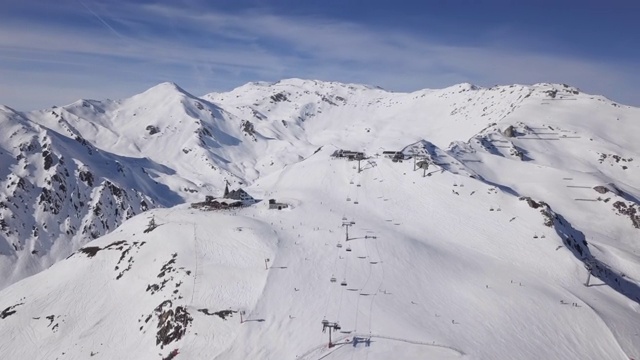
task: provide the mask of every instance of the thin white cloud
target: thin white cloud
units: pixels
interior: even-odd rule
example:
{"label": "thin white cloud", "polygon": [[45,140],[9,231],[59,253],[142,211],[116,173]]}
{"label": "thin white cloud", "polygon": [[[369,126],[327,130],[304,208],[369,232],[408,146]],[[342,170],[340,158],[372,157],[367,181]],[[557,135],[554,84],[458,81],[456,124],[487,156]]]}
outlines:
{"label": "thin white cloud", "polygon": [[77,1],[90,13],[97,19],[111,32],[118,37],[124,40],[126,38],[116,30],[102,17],[90,8],[87,4],[80,0]]}
{"label": "thin white cloud", "polygon": [[[228,89],[248,81],[275,80],[285,77],[307,77],[349,82],[362,82],[402,91],[449,86],[455,82],[473,82],[484,86],[503,83],[565,82],[624,101],[638,95],[638,75],[629,76],[630,65],[605,63],[563,55],[532,52],[508,47],[508,34],[498,31],[492,45],[478,47],[445,43],[437,37],[372,27],[349,22],[311,17],[286,17],[262,12],[226,13],[208,9],[149,4],[120,4],[115,8],[103,3],[98,12],[83,8],[75,9],[77,16],[90,16],[99,21],[94,28],[81,29],[62,23],[0,22],[0,74],[4,80],[0,91],[0,102],[23,109],[46,106],[53,102],[68,103],[77,98],[62,99],[63,95],[82,97],[118,97],[118,88],[122,89],[122,96],[128,96],[132,87],[142,90],[155,82],[173,80],[195,94]],[[66,91],[50,96],[39,101],[20,95],[41,88],[49,88],[52,77],[61,81],[68,77]],[[73,88],[88,92],[81,94]]]}

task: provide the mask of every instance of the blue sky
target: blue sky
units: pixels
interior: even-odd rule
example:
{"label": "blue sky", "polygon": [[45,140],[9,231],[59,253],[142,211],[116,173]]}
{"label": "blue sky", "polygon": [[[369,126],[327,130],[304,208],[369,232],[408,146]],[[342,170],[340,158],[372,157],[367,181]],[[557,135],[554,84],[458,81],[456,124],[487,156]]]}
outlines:
{"label": "blue sky", "polygon": [[163,81],[173,81],[196,96],[215,91],[226,91],[250,81],[273,81],[293,77],[371,84],[395,91],[410,91],[426,88],[440,88],[463,82],[486,86],[499,84],[551,82],[572,84],[589,93],[602,94],[621,103],[640,106],[640,4],[636,1],[610,1],[440,0],[436,1],[328,0],[216,0],[134,1],[102,0],[20,1],[0,0],[0,103],[23,111],[70,103],[80,98],[113,99],[128,97]]}

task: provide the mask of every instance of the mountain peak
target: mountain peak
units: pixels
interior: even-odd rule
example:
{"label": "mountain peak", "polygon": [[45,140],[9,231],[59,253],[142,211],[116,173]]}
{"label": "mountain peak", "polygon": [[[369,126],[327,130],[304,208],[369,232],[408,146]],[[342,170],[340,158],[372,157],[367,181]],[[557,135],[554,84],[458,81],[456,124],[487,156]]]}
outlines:
{"label": "mountain peak", "polygon": [[163,82],[156,85],[147,90],[147,92],[150,91],[173,91],[188,94],[186,91],[177,84],[173,82],[169,81],[165,82]]}

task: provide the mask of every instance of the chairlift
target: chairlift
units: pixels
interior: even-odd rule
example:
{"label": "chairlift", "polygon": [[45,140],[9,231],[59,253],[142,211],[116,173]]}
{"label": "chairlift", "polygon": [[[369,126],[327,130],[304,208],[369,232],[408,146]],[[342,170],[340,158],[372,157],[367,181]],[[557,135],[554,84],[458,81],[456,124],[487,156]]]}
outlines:
{"label": "chairlift", "polygon": [[344,280],[340,283],[341,286],[345,286],[346,288],[347,284],[346,279]]}
{"label": "chairlift", "polygon": [[350,246],[349,245],[346,249],[347,252],[351,252],[352,250]]}
{"label": "chairlift", "polygon": [[338,280],[336,278],[332,276],[330,279],[331,284],[332,283],[334,283]]}

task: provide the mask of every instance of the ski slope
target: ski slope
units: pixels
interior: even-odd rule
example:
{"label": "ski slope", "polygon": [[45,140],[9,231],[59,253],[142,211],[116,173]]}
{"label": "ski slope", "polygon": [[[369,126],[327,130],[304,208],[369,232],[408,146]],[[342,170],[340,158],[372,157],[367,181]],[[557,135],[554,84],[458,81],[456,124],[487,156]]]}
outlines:
{"label": "ski slope", "polygon": [[[634,220],[640,197],[640,147],[634,138],[640,129],[638,109],[622,106],[567,86],[546,84],[479,89],[467,84],[401,95],[363,86],[293,79],[274,84],[252,83],[226,94],[209,94],[199,100],[166,83],[149,92],[177,94],[178,101],[200,101],[205,112],[211,105],[222,110],[215,117],[229,123],[226,133],[248,141],[213,149],[233,161],[217,163],[208,188],[188,166],[195,166],[168,149],[191,142],[195,138],[157,137],[167,155],[135,138],[141,129],[114,135],[121,145],[109,147],[108,118],[92,139],[87,129],[83,136],[114,155],[135,157],[136,146],[154,162],[173,170],[157,180],[185,200],[184,204],[152,209],[124,221],[118,228],[84,245],[66,259],[0,291],[0,351],[6,359],[117,359],[391,359],[627,359],[640,357],[640,245]],[[219,195],[214,180],[234,176],[259,203],[235,210],[205,211],[190,208],[188,199],[202,199],[205,194]],[[413,157],[398,163],[381,156],[382,150],[396,150],[429,162],[428,169],[415,169]],[[338,149],[364,150],[369,157],[360,163],[330,156]],[[342,328],[332,334],[333,347],[321,321],[336,322]],[[253,119],[255,140],[241,131],[245,119]],[[269,210],[268,199],[290,204],[286,210]],[[198,192],[178,191],[189,180]],[[263,171],[258,165],[273,160],[274,165]],[[153,104],[159,98],[142,94]],[[159,226],[149,229],[151,218]]]}
{"label": "ski slope", "polygon": [[[358,174],[347,160],[329,160],[327,149],[255,185],[255,192],[289,201],[293,206],[283,211],[269,210],[264,202],[233,212],[204,212],[183,207],[151,211],[130,220],[113,233],[89,244],[101,248],[120,240],[128,242],[123,250],[100,250],[91,258],[80,251],[44,272],[13,285],[3,292],[1,308],[23,302],[1,324],[12,340],[2,346],[9,358],[61,356],[80,359],[94,352],[94,358],[160,358],[178,348],[179,358],[258,359],[304,358],[317,359],[386,358],[391,355],[409,359],[435,358],[531,358],[568,359],[633,357],[637,355],[638,304],[606,286],[583,286],[586,272],[566,248],[559,248],[563,241],[542,224],[539,213],[511,195],[475,179],[440,171],[423,178],[411,162],[393,163],[387,159],[371,160],[371,166]],[[167,298],[174,308],[183,305],[192,318],[183,337],[159,349],[155,344],[159,316],[145,320]],[[338,321],[345,332],[334,334],[340,346],[327,348],[328,336],[320,330],[322,320]],[[227,321],[201,313],[197,309],[246,311],[242,325],[236,312]],[[343,217],[353,221],[348,241],[344,240]],[[147,234],[142,233],[152,215],[160,226]],[[168,279],[164,288],[153,294],[144,289]],[[158,273],[174,255],[176,260],[162,277]],[[54,314],[54,331],[44,318]],[[118,280],[124,264],[132,265]],[[11,346],[30,342],[38,346]],[[532,239],[532,232],[546,237]],[[488,209],[498,203],[500,211]],[[354,337],[362,339],[353,346]]]}

